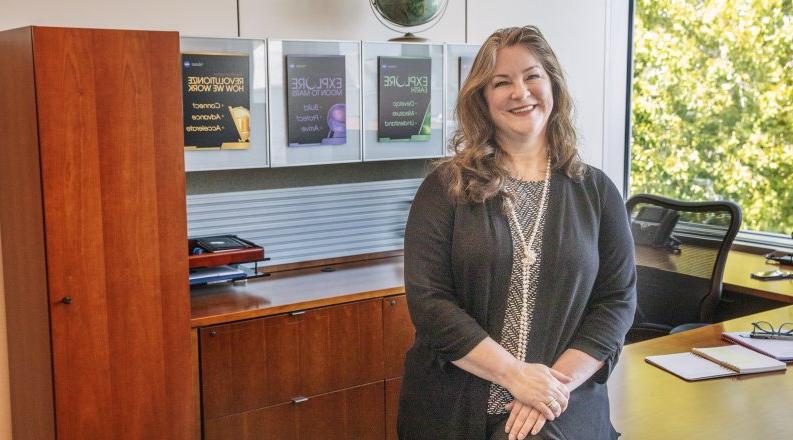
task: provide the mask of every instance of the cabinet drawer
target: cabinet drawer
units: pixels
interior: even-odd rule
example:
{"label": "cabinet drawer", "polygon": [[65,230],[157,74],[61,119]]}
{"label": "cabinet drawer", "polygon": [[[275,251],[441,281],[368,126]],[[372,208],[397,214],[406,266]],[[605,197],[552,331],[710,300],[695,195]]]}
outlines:
{"label": "cabinet drawer", "polygon": [[207,421],[205,428],[205,440],[240,440],[329,439],[382,440],[385,436],[384,416],[385,412],[383,380],[371,384],[334,392],[310,398],[302,403],[287,403]]}
{"label": "cabinet drawer", "polygon": [[383,298],[384,348],[385,378],[388,379],[403,376],[405,355],[407,351],[412,345],[415,339],[415,330],[409,315],[405,295]]}
{"label": "cabinet drawer", "polygon": [[398,440],[397,433],[397,426],[398,406],[402,383],[402,377],[398,378],[392,379],[385,381],[385,440]]}
{"label": "cabinet drawer", "polygon": [[310,310],[304,312],[256,319],[248,321],[209,327],[200,330],[202,397],[205,420],[288,402],[298,396],[314,396],[383,379],[383,333],[381,300],[377,299]]}

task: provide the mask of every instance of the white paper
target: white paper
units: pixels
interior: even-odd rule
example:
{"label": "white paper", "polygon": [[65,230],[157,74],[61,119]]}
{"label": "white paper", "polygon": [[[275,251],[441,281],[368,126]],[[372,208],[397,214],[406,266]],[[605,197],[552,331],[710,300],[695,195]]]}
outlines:
{"label": "white paper", "polygon": [[689,352],[679,353],[646,357],[645,360],[650,363],[668,371],[686,380],[692,381],[710,378],[739,375],[738,373],[694,354]]}

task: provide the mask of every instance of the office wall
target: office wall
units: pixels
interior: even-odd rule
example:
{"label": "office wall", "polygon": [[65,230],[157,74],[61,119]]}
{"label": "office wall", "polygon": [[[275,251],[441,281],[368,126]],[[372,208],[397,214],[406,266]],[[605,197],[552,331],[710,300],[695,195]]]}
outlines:
{"label": "office wall", "polygon": [[[577,123],[581,137],[581,153],[585,161],[604,169],[621,189],[624,178],[624,143],[628,1],[619,0],[452,0],[443,19],[425,35],[435,41],[458,42],[480,42],[495,28],[513,25],[536,24],[543,30],[556,50],[566,71],[577,107]],[[0,30],[30,24],[116,28],[171,29],[192,36],[254,37],[384,40],[398,34],[383,27],[372,14],[367,0],[337,0],[330,2],[319,0],[143,0],[137,2],[123,2],[119,0],[3,0],[3,13],[0,17]],[[212,181],[230,183],[230,187],[218,186],[217,191],[234,191],[239,180],[233,173],[218,173]],[[211,191],[203,177],[195,176],[188,181],[188,193]],[[415,177],[427,166],[422,160],[401,166],[406,172],[404,178]],[[265,170],[259,170],[254,179],[266,188],[278,185]],[[360,176],[368,174],[362,169]]]}
{"label": "office wall", "polygon": [[585,162],[604,169],[621,189],[623,179],[622,160],[624,148],[624,105],[625,101],[628,11],[628,2],[624,0],[562,0],[552,1],[532,0],[526,1],[504,0],[468,0],[468,37],[470,42],[482,42],[495,28],[528,24],[537,25],[552,45],[567,75],[568,84],[575,102],[581,155]]}
{"label": "office wall", "polygon": [[[368,6],[369,0],[336,0],[332,1],[312,0],[239,0],[240,8],[240,36],[247,37],[274,36],[281,38],[304,39],[370,40],[381,41],[400,35],[383,26],[375,17]],[[466,2],[461,0],[451,0],[444,16],[435,27],[421,35],[427,38],[438,41],[457,42],[465,42],[465,12]]]}
{"label": "office wall", "polygon": [[134,1],[112,0],[1,0],[0,29],[6,29],[30,25],[36,25],[157,30],[172,30],[199,35],[232,37],[237,35],[237,18],[236,0],[140,0]]}
{"label": "office wall", "polygon": [[[625,100],[628,0],[451,0],[447,14],[426,36],[437,41],[479,43],[495,28],[514,25],[535,24],[541,28],[557,52],[565,69],[577,107],[577,123],[581,136],[582,156],[588,162],[603,168],[620,188],[623,181]],[[175,30],[189,36],[253,37],[384,40],[397,34],[384,28],[372,15],[367,0],[157,0],[123,1],[119,0],[1,0],[0,30],[32,24],[62,26]],[[8,406],[8,381],[4,307],[0,295],[0,439],[10,438],[10,420]],[[221,190],[230,174],[196,173],[188,179],[188,190],[207,192]],[[410,177],[425,170],[426,161],[401,161],[393,164],[399,177],[392,174],[389,178]],[[278,174],[263,170],[247,171],[244,182],[263,182],[278,178]],[[367,180],[371,170],[364,168],[341,167],[326,169],[340,174],[359,173]],[[328,180],[320,167],[309,172],[313,181]]]}

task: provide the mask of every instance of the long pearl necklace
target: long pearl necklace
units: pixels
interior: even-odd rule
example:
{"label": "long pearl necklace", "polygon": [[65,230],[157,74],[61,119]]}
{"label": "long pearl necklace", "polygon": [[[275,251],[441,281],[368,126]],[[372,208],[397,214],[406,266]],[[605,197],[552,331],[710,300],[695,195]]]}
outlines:
{"label": "long pearl necklace", "polygon": [[531,234],[527,240],[520,225],[514,205],[509,198],[504,200],[507,207],[510,218],[520,238],[519,242],[520,246],[522,273],[522,298],[518,337],[518,360],[525,360],[528,337],[528,309],[529,297],[528,299],[530,269],[537,261],[537,251],[533,249],[534,242],[538,233],[539,227],[545,214],[547,195],[549,190],[550,178],[550,159],[548,159],[546,165],[545,179],[541,196],[539,209],[537,213]]}

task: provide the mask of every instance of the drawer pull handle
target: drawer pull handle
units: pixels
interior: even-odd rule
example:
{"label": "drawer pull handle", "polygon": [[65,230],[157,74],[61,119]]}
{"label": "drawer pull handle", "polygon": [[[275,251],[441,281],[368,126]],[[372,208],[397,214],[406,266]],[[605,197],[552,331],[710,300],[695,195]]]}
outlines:
{"label": "drawer pull handle", "polygon": [[306,313],[306,311],[304,310],[300,310],[296,311],[290,312],[290,315],[293,316],[301,315]]}
{"label": "drawer pull handle", "polygon": [[300,396],[293,398],[292,401],[294,404],[299,404],[308,401],[308,397],[303,396]]}
{"label": "drawer pull handle", "polygon": [[396,300],[392,300],[394,299],[390,300],[390,305],[394,306],[395,304],[396,306]]}
{"label": "drawer pull handle", "polygon": [[209,331],[209,337],[213,337],[217,336],[217,331],[213,330]]}
{"label": "drawer pull handle", "polygon": [[67,305],[71,304],[73,300],[72,301],[72,297],[68,296],[66,296],[62,298],[60,302]]}

